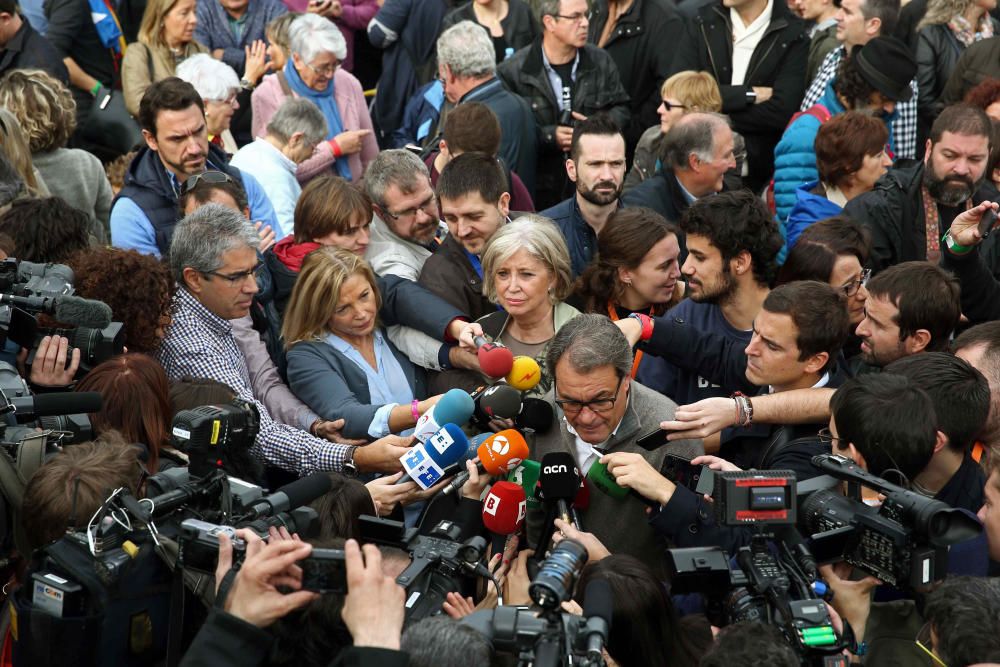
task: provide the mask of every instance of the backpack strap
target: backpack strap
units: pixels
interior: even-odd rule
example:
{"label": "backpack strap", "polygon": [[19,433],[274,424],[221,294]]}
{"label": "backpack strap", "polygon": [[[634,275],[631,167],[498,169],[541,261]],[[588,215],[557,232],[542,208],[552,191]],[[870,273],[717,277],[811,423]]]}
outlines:
{"label": "backpack strap", "polygon": [[288,82],[286,77],[283,71],[281,69],[275,73],[282,91],[286,97],[293,97],[293,93]]}

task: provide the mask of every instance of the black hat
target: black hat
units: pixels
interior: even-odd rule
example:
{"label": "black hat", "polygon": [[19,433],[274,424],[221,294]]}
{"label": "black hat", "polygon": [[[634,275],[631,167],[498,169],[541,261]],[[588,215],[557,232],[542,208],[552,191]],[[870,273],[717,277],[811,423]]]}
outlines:
{"label": "black hat", "polygon": [[909,49],[900,41],[893,37],[877,37],[854,50],[851,56],[864,80],[889,100],[900,102],[908,101],[912,96],[911,82],[917,74],[917,64]]}

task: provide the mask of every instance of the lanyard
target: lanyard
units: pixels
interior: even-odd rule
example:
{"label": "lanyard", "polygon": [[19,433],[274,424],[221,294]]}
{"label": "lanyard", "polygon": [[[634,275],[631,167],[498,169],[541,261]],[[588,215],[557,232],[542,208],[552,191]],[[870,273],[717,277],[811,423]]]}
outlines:
{"label": "lanyard", "polygon": [[[638,350],[634,353],[634,360],[630,376],[634,380],[643,356],[643,352]],[[612,301],[608,300],[607,307],[609,316],[612,321],[618,321],[619,319],[617,312]],[[653,317],[653,307],[651,306],[648,314]]]}

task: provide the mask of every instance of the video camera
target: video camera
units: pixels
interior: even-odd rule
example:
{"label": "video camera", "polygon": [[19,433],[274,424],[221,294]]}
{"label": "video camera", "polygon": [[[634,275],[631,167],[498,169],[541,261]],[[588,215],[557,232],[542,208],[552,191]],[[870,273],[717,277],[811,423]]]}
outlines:
{"label": "video camera", "polygon": [[171,430],[172,446],[186,454],[189,459],[189,472],[197,478],[219,469],[231,470],[237,452],[249,452],[259,431],[260,417],[255,404],[235,397],[229,404],[207,405],[177,412],[172,421]]}

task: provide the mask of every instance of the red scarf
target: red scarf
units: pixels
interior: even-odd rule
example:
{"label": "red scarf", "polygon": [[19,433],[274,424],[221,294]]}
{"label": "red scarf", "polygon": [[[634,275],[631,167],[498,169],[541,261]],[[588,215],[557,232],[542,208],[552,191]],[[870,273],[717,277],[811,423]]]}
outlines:
{"label": "red scarf", "polygon": [[290,270],[297,273],[301,270],[302,263],[308,254],[322,246],[316,242],[294,243],[294,236],[288,236],[281,240],[274,246],[273,251],[277,258]]}

